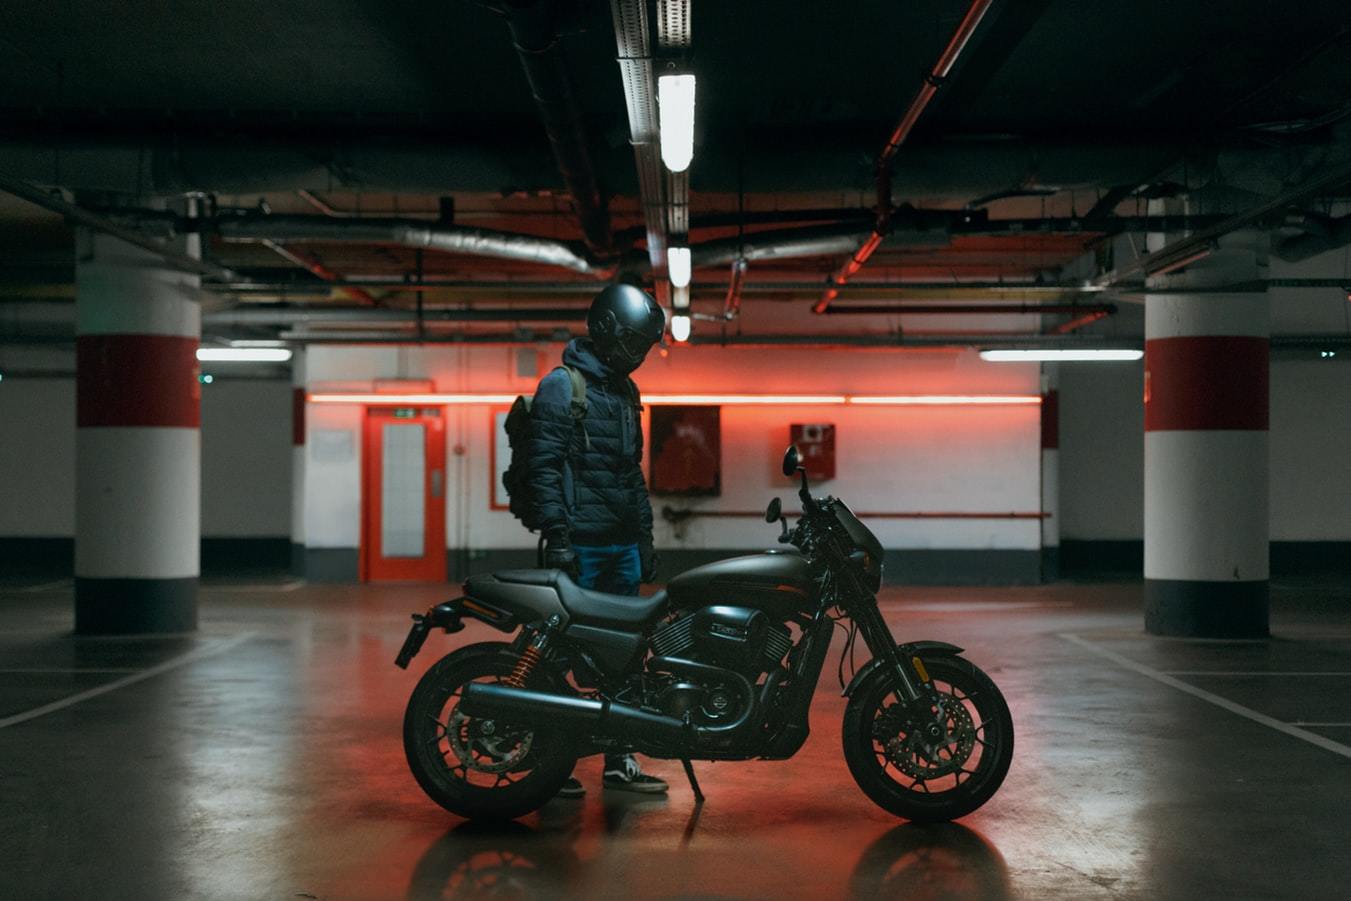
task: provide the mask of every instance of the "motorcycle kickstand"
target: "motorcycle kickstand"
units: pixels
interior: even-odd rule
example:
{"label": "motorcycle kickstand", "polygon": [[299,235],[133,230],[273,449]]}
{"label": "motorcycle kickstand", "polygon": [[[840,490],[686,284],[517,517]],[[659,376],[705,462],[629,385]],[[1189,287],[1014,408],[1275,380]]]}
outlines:
{"label": "motorcycle kickstand", "polygon": [[705,798],[694,772],[691,762],[688,758],[682,758],[681,761],[685,774],[690,784],[696,803],[701,804],[704,802]]}

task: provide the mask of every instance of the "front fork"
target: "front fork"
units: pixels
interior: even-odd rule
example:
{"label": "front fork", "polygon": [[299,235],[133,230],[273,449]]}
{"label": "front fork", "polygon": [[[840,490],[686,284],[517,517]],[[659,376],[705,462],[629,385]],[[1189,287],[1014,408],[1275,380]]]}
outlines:
{"label": "front fork", "polygon": [[875,601],[866,605],[854,615],[869,649],[875,658],[881,660],[897,677],[897,699],[907,707],[926,695],[921,686],[928,682],[927,674],[921,671],[916,661],[908,658],[901,653]]}

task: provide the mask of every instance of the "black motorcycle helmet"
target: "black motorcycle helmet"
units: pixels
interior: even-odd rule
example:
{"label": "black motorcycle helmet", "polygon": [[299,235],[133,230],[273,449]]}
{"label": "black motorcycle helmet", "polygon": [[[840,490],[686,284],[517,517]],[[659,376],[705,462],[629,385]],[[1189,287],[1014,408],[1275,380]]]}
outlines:
{"label": "black motorcycle helmet", "polygon": [[640,288],[627,284],[615,284],[606,287],[594,298],[589,310],[587,320],[588,331],[598,356],[617,374],[626,375],[638,368],[653,345],[661,341],[665,326],[665,315],[655,300]]}

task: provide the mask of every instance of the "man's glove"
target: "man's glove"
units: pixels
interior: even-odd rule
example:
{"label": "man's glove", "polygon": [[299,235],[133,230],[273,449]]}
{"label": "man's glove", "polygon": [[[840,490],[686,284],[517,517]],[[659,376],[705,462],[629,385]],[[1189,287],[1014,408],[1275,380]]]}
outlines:
{"label": "man's glove", "polygon": [[649,584],[655,581],[658,558],[651,541],[641,542],[639,548],[641,567],[641,582]]}
{"label": "man's glove", "polygon": [[569,540],[565,531],[560,530],[547,533],[544,559],[546,568],[555,568],[564,571],[575,581],[581,578],[576,554],[571,547]]}

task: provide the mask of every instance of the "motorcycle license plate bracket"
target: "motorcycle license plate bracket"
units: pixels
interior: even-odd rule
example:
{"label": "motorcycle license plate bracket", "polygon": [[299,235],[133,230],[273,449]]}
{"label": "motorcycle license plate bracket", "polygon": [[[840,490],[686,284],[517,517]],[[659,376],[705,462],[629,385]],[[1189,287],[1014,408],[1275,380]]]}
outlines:
{"label": "motorcycle license plate bracket", "polygon": [[449,635],[464,630],[463,617],[466,611],[464,607],[464,597],[433,606],[424,614],[415,614],[411,616],[413,623],[395,660],[395,665],[405,670],[412,660],[420,651],[433,628],[440,628]]}

